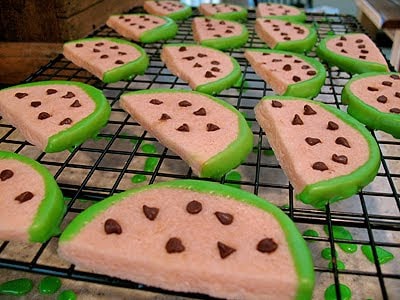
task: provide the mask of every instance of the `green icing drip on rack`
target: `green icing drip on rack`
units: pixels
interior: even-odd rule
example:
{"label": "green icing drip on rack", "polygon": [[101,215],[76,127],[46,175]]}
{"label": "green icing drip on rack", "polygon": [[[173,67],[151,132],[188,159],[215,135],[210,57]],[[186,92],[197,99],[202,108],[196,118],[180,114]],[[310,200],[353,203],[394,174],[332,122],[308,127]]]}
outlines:
{"label": "green icing drip on rack", "polygon": [[[377,254],[379,263],[382,264],[384,264],[394,259],[394,255],[390,252],[378,246],[375,247]],[[364,246],[361,246],[362,253],[365,255],[370,262],[374,263],[374,259],[371,246],[367,245],[362,245]]]}
{"label": "green icing drip on rack", "polygon": [[151,172],[153,172],[155,169],[158,163],[159,159],[155,157],[150,157],[146,159],[144,167],[144,171]]}
{"label": "green icing drip on rack", "polygon": [[[316,231],[311,229],[307,229],[309,230],[305,230],[303,233],[303,236],[314,237],[319,237],[319,233]],[[312,240],[308,240],[308,242],[315,242]]]}
{"label": "green icing drip on rack", "polygon": [[146,143],[141,146],[141,150],[145,153],[149,154],[153,154],[157,153],[157,151],[156,147],[152,144]]}
{"label": "green icing drip on rack", "polygon": [[252,122],[247,120],[249,118],[248,113],[244,112],[240,112],[242,115],[246,120],[246,122],[250,129],[252,126]]}
{"label": "green icing drip on rack", "polygon": [[[334,238],[337,239],[349,240],[353,240],[353,238],[351,234],[348,230],[341,226],[332,226],[332,230]],[[350,243],[338,243],[339,246],[344,252],[349,253],[353,253],[357,251],[357,245]],[[326,234],[329,234],[328,227],[329,226],[325,225],[324,230]]]}
{"label": "green icing drip on rack", "polygon": [[273,150],[271,149],[267,149],[263,151],[263,154],[266,156],[274,156],[275,155]]}
{"label": "green icing drip on rack", "polygon": [[58,295],[57,300],[76,300],[77,298],[76,293],[71,290],[64,290],[63,292]]}
{"label": "green icing drip on rack", "polygon": [[[325,259],[330,260],[332,259],[332,255],[331,248],[324,248],[321,252],[321,256]],[[335,249],[335,256],[338,257],[337,251]]]}
{"label": "green icing drip on rack", "polygon": [[[336,294],[335,284],[333,284],[326,289],[324,296],[325,300],[337,300],[338,298]],[[352,295],[350,288],[343,284],[340,284],[340,288],[341,298],[343,300],[350,300]]]}
{"label": "green icing drip on rack", "polygon": [[[226,176],[226,180],[235,181],[240,181],[242,177],[240,173],[237,171],[230,171]],[[241,185],[237,183],[225,183],[225,185],[228,185],[232,187],[239,188],[240,190],[241,186]]]}
{"label": "green icing drip on rack", "polygon": [[135,184],[143,182],[147,179],[145,175],[139,174],[134,175],[131,179],[132,183],[136,183]]}
{"label": "green icing drip on rack", "polygon": [[41,294],[53,294],[57,292],[60,289],[61,285],[61,281],[59,278],[52,276],[47,276],[42,279],[39,284],[38,289]]}
{"label": "green icing drip on rack", "polygon": [[24,295],[28,293],[32,290],[33,286],[33,281],[27,278],[19,278],[21,279],[17,279],[5,282],[0,285],[0,294],[7,295],[20,296]]}
{"label": "green icing drip on rack", "polygon": [[[336,266],[338,270],[345,270],[345,265],[342,261],[338,260],[337,259]],[[333,263],[331,260],[328,264],[328,268],[331,270],[333,270]]]}

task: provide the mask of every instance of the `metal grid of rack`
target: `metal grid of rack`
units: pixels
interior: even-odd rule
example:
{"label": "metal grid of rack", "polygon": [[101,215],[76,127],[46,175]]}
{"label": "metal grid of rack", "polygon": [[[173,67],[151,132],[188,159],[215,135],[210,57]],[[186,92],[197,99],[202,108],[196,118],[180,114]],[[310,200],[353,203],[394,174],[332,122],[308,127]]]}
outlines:
{"label": "metal grid of rack", "polygon": [[[292,188],[273,155],[263,132],[255,121],[253,107],[262,96],[273,95],[271,88],[257,76],[244,57],[243,48],[232,50],[228,53],[240,63],[245,79],[239,86],[221,92],[218,97],[230,103],[243,113],[252,129],[255,143],[254,150],[245,162],[235,170],[241,175],[234,178],[227,176],[221,179],[221,183],[234,185],[265,198],[282,208],[301,230],[313,229],[320,233],[317,237],[305,236],[313,254],[317,279],[314,297],[321,300],[326,286],[334,284],[337,296],[341,293],[339,284],[343,283],[353,288],[354,298],[388,299],[400,293],[400,203],[398,190],[400,186],[400,160],[399,141],[381,132],[372,132],[380,147],[382,155],[381,166],[377,177],[373,182],[352,198],[327,207],[325,211],[314,209],[295,200]],[[194,178],[190,168],[177,156],[159,143],[145,131],[119,107],[118,100],[121,94],[128,91],[158,88],[189,89],[188,85],[170,73],[160,59],[159,55],[164,42],[141,45],[150,56],[150,66],[144,75],[112,84],[105,84],[84,70],[76,66],[60,55],[28,78],[26,82],[45,80],[72,80],[90,84],[102,90],[112,106],[112,114],[108,124],[95,139],[88,141],[70,152],[47,154],[41,152],[24,140],[15,128],[0,121],[0,149],[13,151],[33,158],[45,166],[53,173],[63,192],[68,204],[68,210],[64,220],[64,225],[80,212],[91,204],[113,194],[136,186],[174,179]],[[172,295],[177,295],[195,298],[209,298],[203,295],[176,293],[80,270],[59,259],[56,254],[57,237],[41,245],[24,245],[22,252],[21,245],[13,242],[0,242],[0,268],[5,268],[123,287]],[[345,15],[329,15],[313,14],[307,16],[307,23],[316,27],[319,39],[331,34],[364,31],[354,17]],[[340,99],[341,91],[351,75],[325,65],[328,76],[317,100],[343,109]],[[164,43],[192,43],[191,19],[179,22],[179,31],[175,38]],[[250,11],[248,23],[249,38],[245,48],[260,48],[265,46],[254,32],[254,12]],[[382,247],[395,254],[395,259],[389,264],[379,264],[377,251],[378,247]],[[353,240],[335,237],[333,233],[334,226],[345,226],[353,235]],[[90,36],[120,37],[113,29],[103,26]],[[363,245],[371,246],[374,263],[369,262],[358,248]],[[340,250],[339,245],[356,244],[358,249],[356,253],[348,254]],[[330,268],[327,261],[321,258],[320,250],[329,248],[332,258]],[[142,183],[133,183],[132,178],[136,175],[141,175]],[[152,152],[144,151],[145,145],[154,145]],[[347,265],[343,270],[338,264],[340,259]],[[315,52],[310,52],[309,56],[316,57]],[[150,168],[145,162],[151,159]],[[142,12],[139,8],[131,12]]]}

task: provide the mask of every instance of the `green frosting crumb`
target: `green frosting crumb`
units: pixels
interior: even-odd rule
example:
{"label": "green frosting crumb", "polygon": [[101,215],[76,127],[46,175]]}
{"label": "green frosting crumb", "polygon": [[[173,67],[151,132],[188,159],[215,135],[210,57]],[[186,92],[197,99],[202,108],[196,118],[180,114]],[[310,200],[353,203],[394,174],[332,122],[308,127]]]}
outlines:
{"label": "green frosting crumb", "polygon": [[157,149],[156,148],[153,144],[145,143],[146,144],[142,144],[141,149],[144,153],[150,154],[154,154],[157,153]]}
{"label": "green frosting crumb", "polygon": [[146,159],[144,167],[144,171],[151,172],[153,172],[158,164],[159,158],[154,157],[150,157]]}
{"label": "green frosting crumb", "polygon": [[[331,248],[324,248],[321,252],[321,256],[325,259],[330,260],[332,259],[332,255]],[[338,257],[337,251],[335,249],[335,256]]]}
{"label": "green frosting crumb", "polygon": [[[338,298],[336,294],[335,283],[327,288],[324,294],[324,296],[325,300],[337,300]],[[352,295],[350,288],[343,284],[341,284],[339,285],[341,297],[342,300],[350,300]]]}
{"label": "green frosting crumb", "polygon": [[[345,265],[342,261],[338,260],[337,259],[336,266],[338,270],[345,270]],[[328,264],[328,268],[331,270],[333,270],[333,263],[331,260]]]}
{"label": "green frosting crumb", "polygon": [[61,281],[59,278],[52,276],[47,276],[42,279],[39,284],[38,289],[41,295],[42,294],[53,294],[57,292],[60,289],[61,285]]}
{"label": "green frosting crumb", "polygon": [[275,155],[273,150],[271,149],[267,149],[263,151],[263,154],[266,156],[274,156]]}
{"label": "green frosting crumb", "polygon": [[[319,233],[316,231],[311,229],[307,229],[309,230],[305,230],[303,233],[303,236],[308,237],[306,236],[311,237],[319,237]],[[316,241],[310,240],[306,240],[309,242],[314,242]]]}
{"label": "green frosting crumb", "polygon": [[[351,234],[348,230],[341,226],[332,226],[332,230],[334,238],[337,239],[349,240],[353,240],[353,238]],[[344,252],[349,253],[353,253],[357,251],[357,245],[350,243],[338,243],[339,246]],[[326,234],[329,234],[328,227],[329,226],[325,225],[324,230]]]}
{"label": "green frosting crumb", "polygon": [[7,295],[20,296],[24,295],[28,293],[32,290],[33,286],[33,282],[31,279],[25,278],[19,278],[21,279],[17,279],[5,282],[0,285],[0,295],[2,294]]}
{"label": "green frosting crumb", "polygon": [[[382,264],[384,264],[394,259],[394,255],[390,252],[378,246],[375,247],[377,254],[379,263]],[[373,255],[371,246],[367,245],[362,245],[361,248],[362,252],[370,262],[374,263],[374,257]]]}
{"label": "green frosting crumb", "polygon": [[[226,176],[226,180],[235,181],[240,181],[242,179],[241,174],[237,171],[230,171]],[[240,190],[241,186],[241,185],[237,183],[225,183],[225,185],[228,185],[232,187],[239,188]]]}
{"label": "green frosting crumb", "polygon": [[145,175],[139,174],[134,175],[131,179],[132,183],[136,183],[135,184],[143,182],[147,179]]}
{"label": "green frosting crumb", "polygon": [[76,300],[77,298],[77,297],[74,291],[70,290],[65,290],[59,294],[57,298],[57,300]]}

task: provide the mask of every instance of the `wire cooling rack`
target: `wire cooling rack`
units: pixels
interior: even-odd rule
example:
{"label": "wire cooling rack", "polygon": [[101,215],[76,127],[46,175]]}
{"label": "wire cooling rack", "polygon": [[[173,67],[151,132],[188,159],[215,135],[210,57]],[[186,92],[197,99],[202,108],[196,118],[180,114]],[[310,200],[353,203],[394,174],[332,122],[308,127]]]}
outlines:
{"label": "wire cooling rack", "polygon": [[[340,300],[342,292],[340,283],[351,288],[354,299],[395,299],[400,293],[400,204],[398,190],[400,186],[400,158],[399,141],[381,132],[371,132],[380,146],[382,157],[380,170],[375,180],[356,195],[347,200],[327,206],[324,211],[314,209],[295,200],[292,187],[283,173],[270,148],[263,132],[255,121],[253,109],[258,100],[265,95],[273,95],[271,88],[257,76],[244,57],[242,48],[228,52],[240,63],[245,79],[239,86],[221,92],[218,97],[230,103],[243,113],[252,129],[255,143],[254,149],[246,161],[231,174],[221,179],[221,183],[233,185],[264,197],[280,207],[296,224],[301,232],[310,229],[317,231],[319,236],[305,236],[313,255],[316,277],[315,299],[322,299],[326,288],[332,284]],[[194,178],[191,170],[180,158],[163,146],[145,131],[119,107],[118,100],[121,94],[128,91],[158,88],[189,89],[188,85],[170,73],[160,59],[159,55],[164,42],[141,45],[150,57],[150,66],[144,75],[112,84],[105,84],[84,70],[76,66],[60,55],[28,78],[24,82],[47,80],[68,80],[84,82],[102,90],[112,106],[112,114],[108,124],[95,139],[86,142],[70,152],[47,154],[41,152],[25,141],[14,127],[0,121],[0,149],[13,151],[34,158],[52,172],[62,190],[68,205],[68,210],[64,220],[64,226],[74,217],[92,203],[118,192],[138,186],[175,179]],[[56,237],[41,245],[30,245],[5,241],[0,243],[0,268],[19,270],[42,274],[48,274],[66,278],[170,295],[197,298],[210,298],[204,295],[176,293],[77,269],[59,258],[56,253],[58,238]],[[317,28],[319,40],[331,34],[363,31],[356,19],[347,15],[332,15],[312,14],[307,16],[307,22]],[[320,94],[316,99],[343,110],[340,97],[344,85],[352,76],[326,65],[327,78]],[[175,38],[165,43],[192,43],[191,18],[178,23],[179,31]],[[248,20],[249,38],[245,48],[260,48],[265,46],[254,32],[255,13],[250,11]],[[396,257],[389,264],[379,264],[377,252],[381,247],[390,252]],[[354,236],[352,241],[334,235],[335,226],[344,226]],[[103,26],[90,36],[120,37],[113,29]],[[373,263],[369,261],[360,250],[361,246],[372,246]],[[350,254],[344,251],[338,246],[357,245],[357,252]],[[330,266],[328,261],[321,257],[321,251],[325,248],[332,257]],[[315,52],[310,52],[309,56],[316,57]],[[143,12],[140,8],[130,12]],[[345,264],[345,270],[341,266],[340,261]],[[199,13],[195,9],[194,16]]]}

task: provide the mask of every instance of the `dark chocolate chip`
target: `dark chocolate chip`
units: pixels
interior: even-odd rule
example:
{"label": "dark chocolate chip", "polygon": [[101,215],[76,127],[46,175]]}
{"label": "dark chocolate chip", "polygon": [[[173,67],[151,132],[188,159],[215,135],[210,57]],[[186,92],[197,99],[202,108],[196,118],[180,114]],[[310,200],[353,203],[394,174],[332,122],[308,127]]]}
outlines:
{"label": "dark chocolate chip", "polygon": [[286,71],[290,71],[292,69],[290,64],[286,64],[283,66],[283,70]]}
{"label": "dark chocolate chip", "polygon": [[282,39],[287,40],[291,40],[291,38],[287,36],[286,36]]}
{"label": "dark chocolate chip", "polygon": [[47,89],[46,94],[49,95],[57,93],[57,90],[53,89]]}
{"label": "dark chocolate chip", "polygon": [[351,148],[349,143],[346,138],[342,137],[337,137],[339,138],[336,138],[335,142],[336,144],[344,146],[348,148]]}
{"label": "dark chocolate chip", "polygon": [[219,37],[217,38],[223,37],[219,34],[214,34],[214,37]]}
{"label": "dark chocolate chip", "polygon": [[312,168],[319,171],[323,171],[328,170],[328,168],[325,163],[321,162],[315,162],[312,166]]}
{"label": "dark chocolate chip", "polygon": [[297,114],[296,113],[292,121],[292,125],[302,125],[304,124],[299,115]]}
{"label": "dark chocolate chip", "polygon": [[395,95],[394,96],[398,98],[400,98],[400,92],[395,92]]}
{"label": "dark chocolate chip", "polygon": [[160,105],[164,102],[157,99],[152,99],[148,102],[151,104],[156,105]]}
{"label": "dark chocolate chip", "polygon": [[144,205],[143,204],[142,210],[143,208],[143,212],[145,216],[145,217],[151,221],[154,221],[156,218],[159,212],[159,208],[155,207],[151,207]]}
{"label": "dark chocolate chip", "polygon": [[188,50],[187,49],[185,46],[181,46],[178,50],[179,52],[183,52]]}
{"label": "dark chocolate chip", "polygon": [[370,52],[367,50],[362,49],[360,52],[364,54],[368,54]]}
{"label": "dark chocolate chip", "polygon": [[307,137],[306,139],[305,137],[305,141],[308,142],[306,143],[312,146],[317,145],[315,144],[321,143],[321,140],[317,138]]}
{"label": "dark chocolate chip", "polygon": [[185,100],[181,101],[177,104],[181,107],[188,107],[193,105],[189,102],[190,101]]}
{"label": "dark chocolate chip", "polygon": [[[280,35],[283,36],[287,36],[289,34],[285,32],[281,32]],[[285,55],[285,57],[286,57],[286,56]]]}
{"label": "dark chocolate chip", "polygon": [[362,43],[364,41],[362,39],[358,39],[354,42],[358,43]]}
{"label": "dark chocolate chip", "polygon": [[126,55],[128,53],[119,51],[118,54],[119,55]]}
{"label": "dark chocolate chip", "polygon": [[378,88],[368,86],[367,89],[369,91],[378,91]]}
{"label": "dark chocolate chip", "polygon": [[272,105],[271,103],[272,107],[278,108],[281,108],[283,106],[281,102],[280,101],[272,100]]}
{"label": "dark chocolate chip", "polygon": [[83,47],[83,44],[82,43],[78,43],[75,45],[78,49],[79,48]]}
{"label": "dark chocolate chip", "polygon": [[208,27],[207,30],[211,31],[215,31],[215,28],[211,27]]}
{"label": "dark chocolate chip", "polygon": [[338,124],[332,121],[329,121],[327,127],[328,130],[337,130],[339,128]]}
{"label": "dark chocolate chip", "polygon": [[16,93],[15,96],[16,97],[19,99],[21,99],[29,95],[27,94],[29,93],[24,93],[18,92],[20,93]]}
{"label": "dark chocolate chip", "polygon": [[272,62],[280,62],[283,60],[281,59],[272,59]]}
{"label": "dark chocolate chip", "polygon": [[400,78],[400,76],[396,74],[394,74],[390,75],[391,78],[397,80],[399,80]]}
{"label": "dark chocolate chip", "polygon": [[281,29],[277,28],[274,28],[273,31],[279,31]]}
{"label": "dark chocolate chip", "polygon": [[93,48],[93,52],[96,53],[100,52],[100,50],[95,48]]}
{"label": "dark chocolate chip", "polygon": [[40,114],[39,112],[38,118],[39,120],[43,120],[48,118],[51,117],[49,113],[45,112],[41,112]]}
{"label": "dark chocolate chip", "polygon": [[202,65],[196,62],[194,66],[193,65],[194,68],[198,67],[202,67]]}
{"label": "dark chocolate chip", "polygon": [[273,24],[272,27],[279,27],[279,25],[275,24]]}
{"label": "dark chocolate chip", "polygon": [[278,244],[271,238],[266,238],[259,241],[259,243],[257,245],[257,250],[262,253],[270,253],[274,252],[278,248]]}
{"label": "dark chocolate chip", "polygon": [[264,56],[270,55],[270,53],[264,52],[261,54]]}
{"label": "dark chocolate chip", "polygon": [[382,85],[391,87],[392,86],[392,82],[388,81],[384,81],[383,80]]}
{"label": "dark chocolate chip", "polygon": [[176,129],[178,131],[184,132],[188,132],[190,131],[189,126],[185,123],[183,124]]}
{"label": "dark chocolate chip", "polygon": [[109,56],[105,54],[100,56],[101,59],[105,59],[109,57]]}
{"label": "dark chocolate chip", "polygon": [[386,96],[382,95],[380,95],[377,99],[378,102],[382,103],[386,103],[388,99]]}
{"label": "dark chocolate chip", "polygon": [[359,49],[363,49],[367,46],[363,45],[359,45],[358,47]]}
{"label": "dark chocolate chip", "polygon": [[186,56],[188,57],[183,57],[182,59],[190,61],[195,59],[195,57],[193,56]]}
{"label": "dark chocolate chip", "polygon": [[359,58],[362,59],[366,59],[366,56],[362,55],[360,55]]}
{"label": "dark chocolate chip", "polygon": [[3,170],[0,174],[0,180],[3,181],[4,181],[10,178],[14,175],[13,171],[8,169]]}
{"label": "dark chocolate chip", "polygon": [[172,118],[168,115],[169,114],[163,113],[160,118],[159,120],[167,120]]}
{"label": "dark chocolate chip", "polygon": [[292,77],[292,80],[295,82],[301,81],[301,78],[295,75],[295,76]]}
{"label": "dark chocolate chip", "polygon": [[285,24],[286,26],[290,26],[292,24],[290,22],[286,22]]}
{"label": "dark chocolate chip", "polygon": [[216,77],[211,71],[207,71],[204,76],[206,77],[204,78],[211,78]]}
{"label": "dark chocolate chip", "polygon": [[341,52],[344,53],[348,53],[346,50],[342,49],[341,48]]}
{"label": "dark chocolate chip", "polygon": [[345,41],[347,40],[346,37],[342,36],[341,35],[340,40]]}
{"label": "dark chocolate chip", "polygon": [[66,98],[67,99],[75,97],[75,94],[72,92],[68,91],[66,95],[62,96],[62,98]]}
{"label": "dark chocolate chip", "polygon": [[229,29],[228,29],[224,32],[227,33],[232,33],[233,31]]}
{"label": "dark chocolate chip", "polygon": [[213,60],[215,61],[211,61],[211,64],[214,65],[219,65],[220,63],[220,62]]}
{"label": "dark chocolate chip", "polygon": [[199,201],[193,200],[188,203],[186,207],[186,211],[190,214],[198,214],[202,209],[202,205]]}
{"label": "dark chocolate chip", "polygon": [[301,63],[303,61],[296,59],[295,58],[294,63]]}
{"label": "dark chocolate chip", "polygon": [[111,218],[107,219],[104,225],[104,229],[106,234],[116,234],[118,235],[122,233],[122,229],[119,223],[115,220]]}
{"label": "dark chocolate chip", "polygon": [[96,43],[95,46],[100,47],[104,45],[104,43],[102,42],[98,42],[100,43]]}
{"label": "dark chocolate chip", "polygon": [[27,191],[22,193],[16,197],[15,196],[15,200],[20,202],[21,203],[31,200],[34,196],[32,192]]}
{"label": "dark chocolate chip", "polygon": [[39,101],[32,101],[30,105],[33,107],[39,107],[41,104],[41,102]]}
{"label": "dark chocolate chip", "polygon": [[221,258],[224,259],[236,251],[237,250],[223,243],[218,241],[217,245],[218,247],[219,253]]}
{"label": "dark chocolate chip", "polygon": [[294,56],[286,54],[283,56],[286,58],[292,58]]}
{"label": "dark chocolate chip", "polygon": [[198,111],[193,112],[194,115],[199,116],[204,116],[206,115],[206,111],[203,107],[197,110]]}
{"label": "dark chocolate chip", "polygon": [[312,115],[317,114],[315,110],[313,110],[313,109],[310,105],[306,104],[305,106],[304,104],[304,110],[303,114],[306,115]]}
{"label": "dark chocolate chip", "polygon": [[73,120],[72,122],[72,119],[68,118],[66,118],[60,122],[59,125],[67,125],[72,124]]}
{"label": "dark chocolate chip", "polygon": [[221,224],[226,225],[230,225],[233,221],[234,218],[232,214],[221,212],[218,211],[214,213],[217,218],[220,222]]}
{"label": "dark chocolate chip", "polygon": [[165,246],[167,253],[180,253],[184,251],[185,249],[184,245],[182,243],[181,239],[174,237],[173,237],[169,239]]}
{"label": "dark chocolate chip", "polygon": [[304,65],[300,68],[305,70],[310,68],[310,66],[306,65]]}
{"label": "dark chocolate chip", "polygon": [[121,60],[117,60],[116,59],[115,64],[123,64],[125,63]]}
{"label": "dark chocolate chip", "polygon": [[333,154],[332,156],[332,160],[335,162],[342,164],[346,164],[348,163],[348,159],[345,155],[341,155]]}
{"label": "dark chocolate chip", "polygon": [[389,112],[399,114],[400,113],[400,109],[398,108],[391,108],[389,111]]}
{"label": "dark chocolate chip", "polygon": [[217,67],[213,67],[212,66],[211,71],[216,72],[220,72],[221,70]]}
{"label": "dark chocolate chip", "polygon": [[116,50],[114,49],[118,49],[120,48],[116,45],[112,46],[110,46],[110,49]]}
{"label": "dark chocolate chip", "polygon": [[207,126],[207,131],[209,132],[216,131],[220,129],[220,127],[214,124],[210,123],[208,123]]}
{"label": "dark chocolate chip", "polygon": [[316,75],[316,71],[312,70],[309,70],[309,72],[308,70],[306,74],[310,76],[312,76]]}
{"label": "dark chocolate chip", "polygon": [[125,19],[125,22],[130,22],[131,20],[132,19],[129,18]]}
{"label": "dark chocolate chip", "polygon": [[81,107],[81,105],[79,101],[80,100],[76,100],[69,106],[72,107]]}
{"label": "dark chocolate chip", "polygon": [[159,22],[157,21],[152,21],[153,24],[159,24]]}
{"label": "dark chocolate chip", "polygon": [[268,19],[267,19],[263,21],[265,22],[263,23],[270,23],[272,21]]}
{"label": "dark chocolate chip", "polygon": [[207,57],[207,54],[202,53],[198,53],[197,56],[200,58]]}
{"label": "dark chocolate chip", "polygon": [[343,43],[342,42],[338,42],[337,44],[336,42],[336,46],[341,47],[343,46]]}
{"label": "dark chocolate chip", "polygon": [[219,24],[224,25],[226,24],[225,21],[220,21]]}

